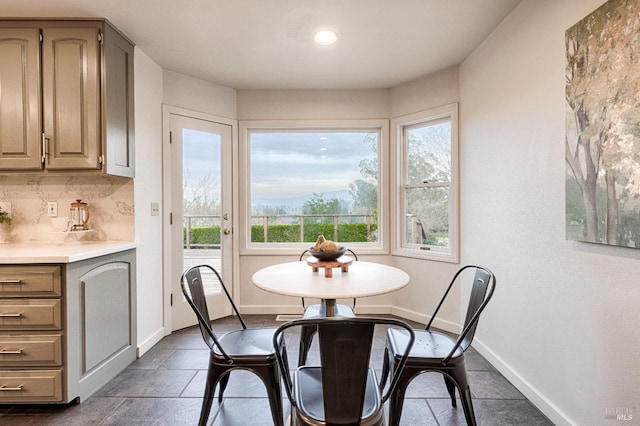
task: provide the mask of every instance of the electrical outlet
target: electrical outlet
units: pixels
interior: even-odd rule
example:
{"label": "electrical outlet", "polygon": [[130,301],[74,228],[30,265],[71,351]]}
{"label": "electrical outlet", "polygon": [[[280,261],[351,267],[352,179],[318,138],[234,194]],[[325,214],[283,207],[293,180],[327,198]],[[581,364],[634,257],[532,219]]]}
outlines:
{"label": "electrical outlet", "polygon": [[151,205],[151,216],[159,216],[160,209],[159,205],[160,204],[156,202],[152,202]]}
{"label": "electrical outlet", "polygon": [[47,211],[49,217],[57,217],[58,215],[58,207],[57,202],[48,202]]}

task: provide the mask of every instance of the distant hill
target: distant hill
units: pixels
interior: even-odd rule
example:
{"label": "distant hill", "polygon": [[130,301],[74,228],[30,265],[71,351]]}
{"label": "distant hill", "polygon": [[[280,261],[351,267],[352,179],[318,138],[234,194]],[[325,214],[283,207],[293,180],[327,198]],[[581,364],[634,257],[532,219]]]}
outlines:
{"label": "distant hill", "polygon": [[[313,197],[313,193],[312,193],[297,197],[273,198],[252,198],[252,208],[255,208],[259,206],[273,206],[275,207],[286,206],[291,210],[297,210],[301,209],[303,205]],[[352,201],[351,191],[347,190],[342,190],[338,191],[321,192],[323,199],[328,200],[335,198],[339,200],[344,201],[347,205],[351,205]]]}

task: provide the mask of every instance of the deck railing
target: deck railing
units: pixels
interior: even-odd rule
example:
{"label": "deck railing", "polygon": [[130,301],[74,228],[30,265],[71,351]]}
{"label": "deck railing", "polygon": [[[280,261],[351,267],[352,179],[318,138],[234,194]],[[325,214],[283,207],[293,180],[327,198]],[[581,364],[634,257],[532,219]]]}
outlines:
{"label": "deck railing", "polygon": [[[269,225],[282,224],[299,225],[299,242],[304,242],[305,223],[309,224],[309,220],[316,219],[318,223],[324,223],[328,222],[333,224],[333,235],[327,238],[338,242],[338,229],[340,224],[349,219],[352,223],[365,223],[367,240],[371,235],[372,231],[373,215],[343,214],[280,214],[276,215],[255,215],[251,217],[254,224],[260,224],[263,228],[263,237],[265,242],[269,242]],[[183,225],[185,229],[184,238],[184,248],[188,249],[197,248],[219,248],[219,244],[211,244],[193,243],[191,240],[191,230],[193,226],[211,226],[220,225],[221,220],[221,215],[183,215]],[[361,218],[361,221],[357,221],[356,218]]]}

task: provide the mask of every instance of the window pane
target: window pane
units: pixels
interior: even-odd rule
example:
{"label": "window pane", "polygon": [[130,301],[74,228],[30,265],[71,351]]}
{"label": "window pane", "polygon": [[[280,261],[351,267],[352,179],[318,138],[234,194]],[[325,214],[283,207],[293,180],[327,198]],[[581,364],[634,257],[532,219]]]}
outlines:
{"label": "window pane", "polygon": [[411,188],[405,190],[405,211],[406,215],[405,232],[405,243],[409,245],[423,245],[449,247],[449,187],[426,187],[424,188]]}
{"label": "window pane", "polygon": [[449,262],[459,261],[458,180],[458,123],[457,104],[451,104],[394,119],[391,124],[399,138],[391,142],[399,154],[397,166],[399,170],[395,196],[399,205],[392,219],[396,221],[397,237],[394,241],[394,254],[403,256]]}
{"label": "window pane", "polygon": [[221,139],[220,135],[189,129],[183,129],[183,160],[184,164],[183,173],[183,215],[193,215],[210,216],[220,214],[220,188],[221,174],[220,161]]}
{"label": "window pane", "polygon": [[249,132],[251,227],[251,242],[314,242],[321,233],[328,239],[343,242],[376,241],[378,201],[378,155],[379,133],[370,131],[253,131]]}
{"label": "window pane", "polygon": [[407,179],[409,184],[417,184],[439,182],[450,182],[451,178],[451,124],[448,119],[444,121],[433,122],[407,128],[406,134],[408,174]]}

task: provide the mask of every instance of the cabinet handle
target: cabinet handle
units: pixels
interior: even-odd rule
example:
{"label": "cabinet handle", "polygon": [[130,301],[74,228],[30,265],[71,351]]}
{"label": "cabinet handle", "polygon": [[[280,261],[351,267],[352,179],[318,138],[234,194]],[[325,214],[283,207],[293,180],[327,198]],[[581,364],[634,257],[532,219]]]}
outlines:
{"label": "cabinet handle", "polygon": [[0,386],[0,391],[22,391],[24,386],[22,383],[21,385],[20,385],[16,387],[9,387],[3,386],[5,385]]}
{"label": "cabinet handle", "polygon": [[9,279],[5,280],[0,280],[0,284],[22,284],[22,281],[18,279]]}
{"label": "cabinet handle", "polygon": [[41,163],[44,165],[46,161],[46,155],[48,155],[47,148],[47,142],[48,138],[47,138],[45,133],[43,131],[42,136],[42,152]]}
{"label": "cabinet handle", "polygon": [[17,318],[22,317],[22,313],[0,313],[0,318]]}
{"label": "cabinet handle", "polygon": [[7,350],[4,349],[0,350],[0,355],[5,355],[3,354],[12,355],[18,355],[23,353],[23,351],[22,349],[16,350]]}

